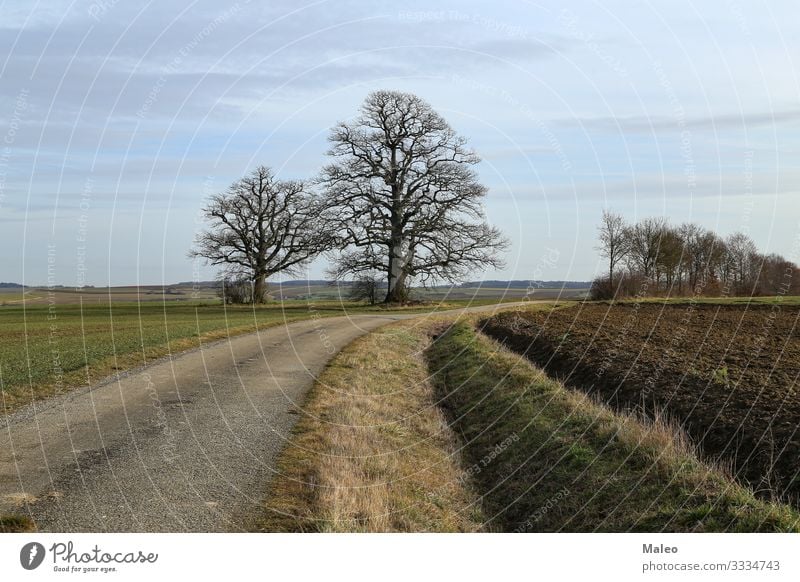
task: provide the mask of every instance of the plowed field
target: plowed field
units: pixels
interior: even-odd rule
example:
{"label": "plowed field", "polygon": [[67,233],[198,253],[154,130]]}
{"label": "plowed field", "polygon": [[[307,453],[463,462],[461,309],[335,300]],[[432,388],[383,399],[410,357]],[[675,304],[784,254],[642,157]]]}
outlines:
{"label": "plowed field", "polygon": [[798,330],[799,307],[786,305],[740,306],[736,305],[628,303],[624,304],[588,304],[546,311],[502,313],[483,322],[484,331],[572,386],[595,394],[618,409],[636,409],[652,415],[658,410],[679,421],[706,457],[720,460],[761,495],[776,495],[797,505],[800,495],[800,398],[797,391],[800,372],[800,334]]}

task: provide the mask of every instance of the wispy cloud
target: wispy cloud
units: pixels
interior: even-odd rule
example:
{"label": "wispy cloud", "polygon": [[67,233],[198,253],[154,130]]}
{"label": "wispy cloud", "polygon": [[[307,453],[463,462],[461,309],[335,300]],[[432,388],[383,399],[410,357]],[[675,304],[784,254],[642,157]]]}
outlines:
{"label": "wispy cloud", "polygon": [[555,123],[560,126],[569,127],[579,127],[591,130],[634,132],[673,131],[686,129],[707,130],[715,130],[722,131],[730,129],[744,129],[762,127],[782,126],[800,121],[800,108],[773,111],[730,113],[701,117],[687,117],[679,123],[675,116],[658,115],[650,116],[577,117],[570,119],[558,119]]}

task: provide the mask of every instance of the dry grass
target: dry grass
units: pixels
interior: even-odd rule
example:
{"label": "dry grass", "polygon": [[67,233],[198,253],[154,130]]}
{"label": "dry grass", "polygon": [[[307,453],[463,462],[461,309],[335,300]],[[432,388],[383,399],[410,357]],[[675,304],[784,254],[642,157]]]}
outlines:
{"label": "dry grass", "polygon": [[426,332],[413,328],[413,323],[403,322],[383,329],[357,340],[336,357],[312,390],[302,418],[297,424],[292,441],[283,454],[265,506],[266,512],[254,529],[264,531],[385,532],[408,531],[464,532],[481,529],[481,513],[458,461],[456,441],[435,401],[421,354],[429,341]]}
{"label": "dry grass", "polygon": [[0,515],[0,533],[23,533],[37,531],[34,524],[28,517],[13,515]]}

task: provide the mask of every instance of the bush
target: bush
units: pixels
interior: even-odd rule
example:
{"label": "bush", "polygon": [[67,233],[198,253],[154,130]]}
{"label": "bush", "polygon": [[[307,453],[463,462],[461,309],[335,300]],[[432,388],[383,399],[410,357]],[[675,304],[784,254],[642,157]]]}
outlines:
{"label": "bush", "polygon": [[590,300],[618,300],[636,297],[644,297],[652,294],[653,287],[652,283],[640,275],[628,273],[616,275],[612,284],[607,277],[598,277],[593,280],[590,288],[589,295]]}
{"label": "bush", "polygon": [[614,289],[608,277],[597,277],[592,281],[589,293],[589,298],[592,300],[611,300],[614,296]]}
{"label": "bush", "polygon": [[[253,294],[253,282],[246,278],[226,278],[221,280],[217,292],[218,297],[222,299],[224,304],[252,304],[255,298]],[[260,301],[263,302],[266,297],[266,291]]]}
{"label": "bush", "polygon": [[378,300],[378,291],[380,283],[375,277],[369,276],[363,276],[353,281],[349,294],[349,298],[356,301],[368,301],[370,305],[376,304]]}

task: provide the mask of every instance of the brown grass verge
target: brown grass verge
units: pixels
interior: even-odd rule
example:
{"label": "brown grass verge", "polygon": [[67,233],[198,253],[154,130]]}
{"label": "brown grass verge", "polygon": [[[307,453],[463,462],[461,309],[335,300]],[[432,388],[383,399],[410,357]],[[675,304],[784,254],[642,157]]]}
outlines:
{"label": "brown grass verge", "polygon": [[313,388],[291,442],[282,455],[265,506],[265,512],[253,529],[261,531],[383,532],[414,531],[462,532],[479,530],[482,521],[479,507],[458,460],[456,440],[435,403],[422,353],[429,341],[427,333],[414,327],[414,322],[401,322],[381,329],[354,342],[335,358]]}

